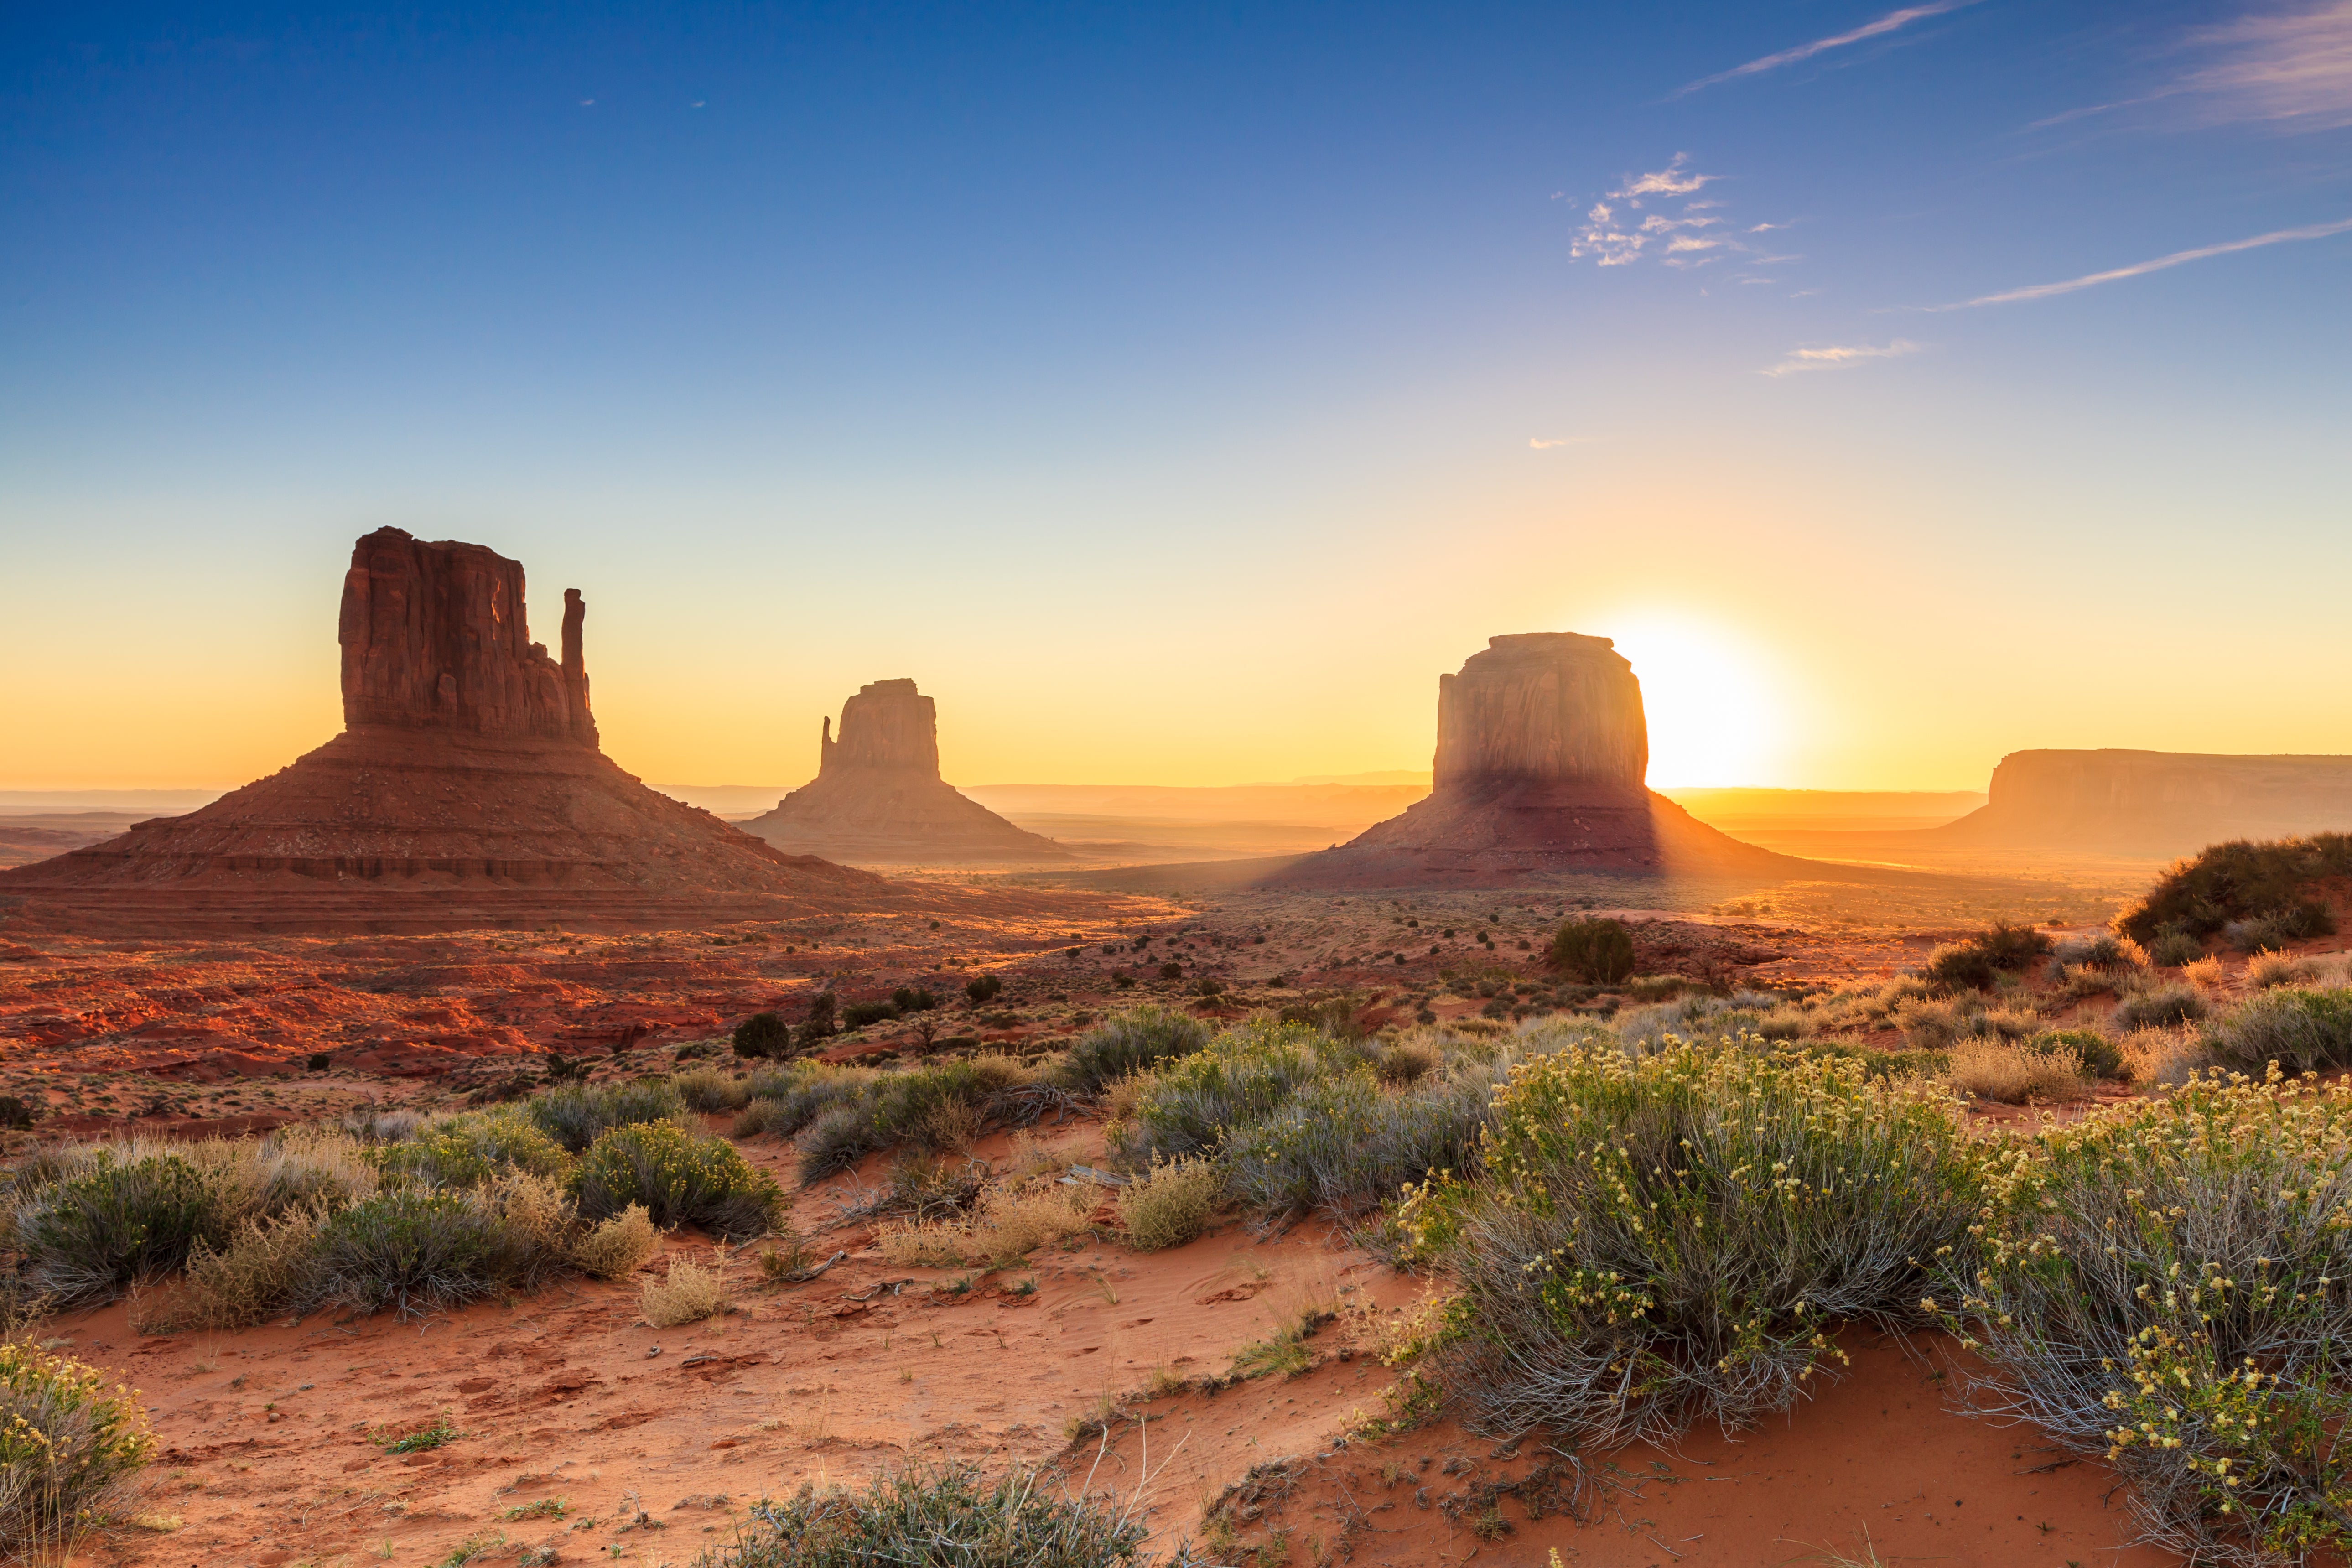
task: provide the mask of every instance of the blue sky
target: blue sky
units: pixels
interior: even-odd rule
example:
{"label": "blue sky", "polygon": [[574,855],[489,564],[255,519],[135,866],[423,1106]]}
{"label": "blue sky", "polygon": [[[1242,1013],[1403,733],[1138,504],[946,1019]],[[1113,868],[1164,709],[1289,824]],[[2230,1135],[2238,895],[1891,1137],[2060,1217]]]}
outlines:
{"label": "blue sky", "polygon": [[1974,4],[1058,8],[594,6],[389,12],[17,5],[0,17],[0,514],[16,609],[0,633],[0,785],[235,784],[333,732],[333,595],[352,537],[382,523],[487,543],[526,562],[544,630],[562,586],[582,586],[606,749],[635,772],[681,782],[796,782],[814,769],[816,719],[865,680],[909,674],[939,696],[951,779],[1215,783],[1425,763],[1435,679],[1497,633],[1557,627],[1622,637],[1660,713],[1660,782],[1966,788],[2023,745],[2352,752],[2339,583],[2351,560],[2352,310],[2352,5]]}

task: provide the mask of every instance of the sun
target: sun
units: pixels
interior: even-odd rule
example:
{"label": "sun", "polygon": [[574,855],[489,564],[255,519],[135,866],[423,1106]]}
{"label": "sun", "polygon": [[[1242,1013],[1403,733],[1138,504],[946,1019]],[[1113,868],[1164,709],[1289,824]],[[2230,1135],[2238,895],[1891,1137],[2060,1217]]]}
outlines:
{"label": "sun", "polygon": [[1778,781],[1786,759],[1788,725],[1769,655],[1739,636],[1699,616],[1668,611],[1642,611],[1594,622],[1591,631],[1612,638],[1617,650],[1630,660],[1643,690],[1650,745],[1649,785],[1654,788],[1711,785],[1761,785]]}

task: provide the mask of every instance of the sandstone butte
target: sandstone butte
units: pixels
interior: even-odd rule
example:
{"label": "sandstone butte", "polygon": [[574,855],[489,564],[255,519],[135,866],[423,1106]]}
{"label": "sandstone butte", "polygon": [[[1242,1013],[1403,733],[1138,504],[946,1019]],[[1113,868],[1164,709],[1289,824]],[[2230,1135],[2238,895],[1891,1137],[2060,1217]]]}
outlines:
{"label": "sandstone butte", "polygon": [[566,591],[560,660],[529,637],[521,563],[469,542],[425,542],[389,526],[359,539],[342,585],[339,633],[345,730],[320,748],[193,813],[139,824],[119,837],[0,874],[0,901],[36,924],[84,931],[394,931],[561,922],[606,928],[655,926],[874,907],[896,896],[874,875],[789,853],[647,787],[601,753],[582,648],[585,607],[578,590]]}
{"label": "sandstone butte", "polygon": [[1455,674],[1440,676],[1433,792],[1399,816],[1375,825],[1345,845],[1305,858],[1265,879],[1275,888],[1434,888],[1503,885],[1558,873],[1597,872],[1643,875],[1774,872],[1805,864],[1730,838],[1646,787],[1647,732],[1639,680],[1609,638],[1567,633],[1495,637]]}
{"label": "sandstone butte", "polygon": [[1992,847],[2042,847],[2163,857],[2192,854],[2206,845],[2235,838],[2273,838],[2343,829],[2352,819],[2352,757],[2326,755],[2223,755],[2101,749],[2023,751],[2004,756],[1992,773],[1986,805],[1955,823],[1923,833],[1935,841]]}
{"label": "sandstone butte", "polygon": [[773,810],[742,826],[781,849],[861,864],[959,866],[1067,864],[1074,857],[1049,839],[1022,829],[947,784],[940,773],[935,700],[920,694],[911,679],[869,682],[844,702],[837,741],[829,716],[822,722],[820,773],[815,780],[784,796]]}

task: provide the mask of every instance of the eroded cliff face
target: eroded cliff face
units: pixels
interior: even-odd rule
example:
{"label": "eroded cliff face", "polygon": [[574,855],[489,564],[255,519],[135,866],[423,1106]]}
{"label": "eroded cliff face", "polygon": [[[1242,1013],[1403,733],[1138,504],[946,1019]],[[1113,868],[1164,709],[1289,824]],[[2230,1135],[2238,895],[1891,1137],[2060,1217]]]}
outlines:
{"label": "eroded cliff face", "polygon": [[494,738],[567,741],[593,749],[597,743],[581,644],[585,605],[577,590],[566,590],[561,664],[528,637],[522,564],[481,546],[454,542],[425,542],[388,526],[358,540],[344,580],[339,626],[346,726],[447,730]]}
{"label": "eroded cliff face", "polygon": [[843,704],[840,737],[833,737],[828,716],[821,740],[820,776],[843,769],[868,768],[908,771],[935,781],[940,777],[935,703],[932,698],[920,695],[913,679],[894,679],[866,684]]}
{"label": "eroded cliff face", "polygon": [[1639,681],[1609,638],[1565,633],[1493,637],[1486,650],[1473,656],[1457,674],[1441,676],[1433,784],[1436,793],[1501,782],[1643,789],[1647,765],[1646,727]]}
{"label": "eroded cliff face", "polygon": [[2316,755],[2226,755],[2104,749],[2025,751],[2005,756],[1993,772],[1986,807],[1935,832],[1941,837],[1990,844],[2083,848],[2146,855],[2189,854],[2209,844],[2235,837],[2273,837],[2352,828],[2352,757]]}

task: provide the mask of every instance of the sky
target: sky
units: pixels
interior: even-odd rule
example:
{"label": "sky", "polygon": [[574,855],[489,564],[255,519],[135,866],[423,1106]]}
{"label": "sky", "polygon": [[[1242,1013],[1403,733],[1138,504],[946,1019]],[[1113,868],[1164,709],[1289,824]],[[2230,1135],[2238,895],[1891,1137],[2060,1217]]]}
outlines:
{"label": "sky", "polygon": [[1979,789],[2001,754],[2039,746],[2352,753],[2352,4],[2111,3],[1030,6],[90,7],[26,1],[0,17],[0,788],[226,786],[275,770],[340,727],[334,611],[352,539],[383,524],[486,544],[526,563],[535,633],[551,643],[566,586],[587,596],[587,658],[607,754],[656,781],[793,784],[814,773],[819,721],[865,681],[910,675],[936,700],[950,781],[1219,784],[1428,766],[1437,680],[1497,634],[1563,629],[1616,637],[1645,682],[1656,784]]}

